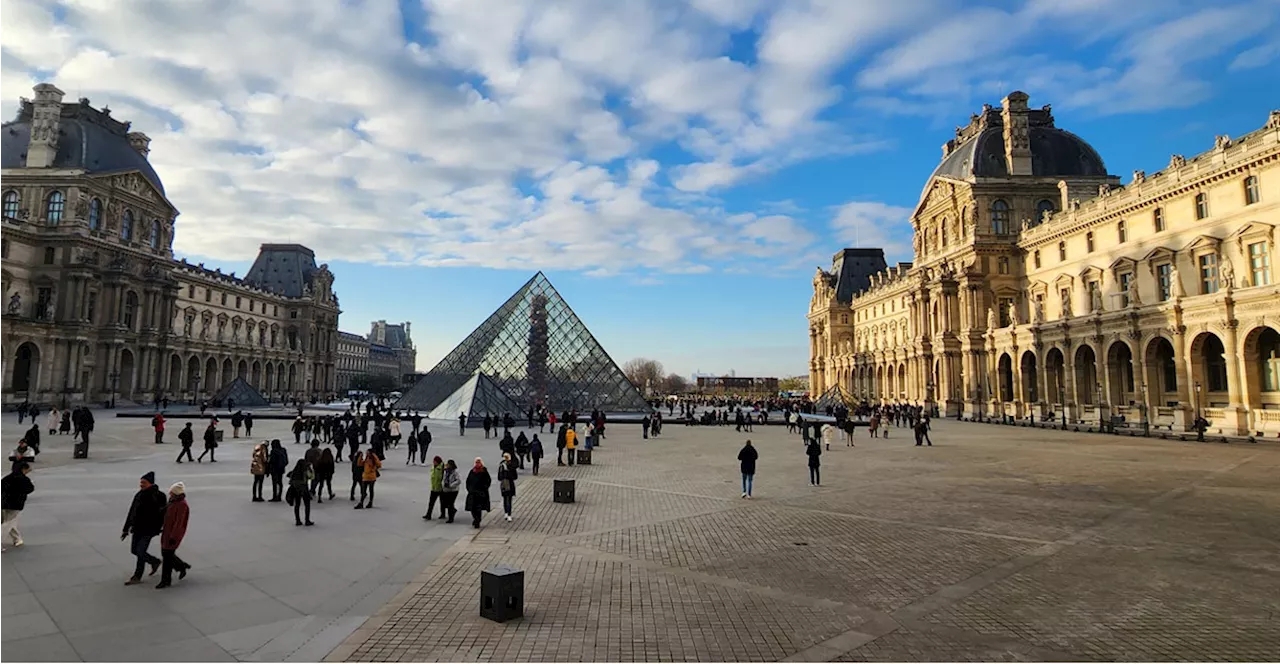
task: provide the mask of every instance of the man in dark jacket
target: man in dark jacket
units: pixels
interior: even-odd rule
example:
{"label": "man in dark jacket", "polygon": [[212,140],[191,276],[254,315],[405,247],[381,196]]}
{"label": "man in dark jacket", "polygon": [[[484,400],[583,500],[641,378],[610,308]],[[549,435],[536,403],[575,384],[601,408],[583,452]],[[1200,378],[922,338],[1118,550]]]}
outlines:
{"label": "man in dark jacket", "polygon": [[80,430],[81,436],[81,443],[83,447],[83,455],[79,458],[88,458],[88,454],[90,442],[90,435],[93,431],[95,427],[95,421],[92,412],[86,407],[80,408],[81,416]]}
{"label": "man in dark jacket", "polygon": [[22,437],[37,455],[40,453],[40,429],[38,423],[33,423],[32,427]]}
{"label": "man in dark jacket", "polygon": [[187,530],[189,515],[189,507],[185,498],[185,485],[180,481],[170,487],[168,504],[164,512],[161,540],[162,562],[162,580],[156,587],[160,589],[170,587],[172,580],[172,571],[177,569],[180,581],[185,577],[191,566],[180,559],[176,554]]}
{"label": "man in dark jacket", "polygon": [[176,460],[177,463],[183,463],[184,456],[190,461],[195,461],[191,451],[194,441],[194,433],[192,428],[193,424],[187,421],[184,428],[179,432],[178,437],[182,448]]}
{"label": "man in dark jacket", "polygon": [[750,440],[746,440],[744,447],[740,451],[738,456],[742,477],[742,498],[750,499],[752,496],[753,480],[756,468],[756,464],[758,457],[758,452],[753,446]]}
{"label": "man in dark jacket", "polygon": [[273,497],[270,502],[281,502],[283,489],[283,478],[288,469],[288,458],[287,453],[278,439],[272,439],[268,460],[268,471],[272,480]]}
{"label": "man in dark jacket", "polygon": [[251,412],[243,413],[243,422],[246,437],[252,437],[253,420],[253,416]]}
{"label": "man in dark jacket", "polygon": [[467,421],[467,417],[465,413],[460,413],[458,420],[459,420],[459,426],[460,436],[465,436],[465,430]]}
{"label": "man in dark jacket", "polygon": [[122,541],[132,535],[131,552],[137,559],[135,571],[125,585],[134,585],[142,582],[142,575],[145,565],[151,565],[150,574],[156,574],[162,561],[150,554],[148,550],[151,540],[161,532],[166,504],[165,496],[155,484],[155,472],[148,472],[139,479],[140,490],[134,496],[121,536]]}
{"label": "man in dark jacket", "polygon": [[[563,457],[567,442],[567,424],[562,424],[557,433],[556,445],[557,451],[557,466],[564,466],[565,464]],[[571,450],[570,455],[574,454]]]}
{"label": "man in dark jacket", "polygon": [[203,435],[204,449],[197,459],[197,462],[201,462],[207,453],[210,457],[211,462],[216,462],[215,451],[217,444],[216,427],[212,419]]}
{"label": "man in dark jacket", "polygon": [[240,428],[243,424],[244,418],[242,411],[236,411],[230,418],[233,431],[233,438],[239,438]]}
{"label": "man in dark jacket", "polygon": [[808,457],[808,465],[810,473],[810,486],[820,486],[820,456],[822,452],[819,442],[815,439],[811,439],[806,445],[806,453]]}
{"label": "man in dark jacket", "polygon": [[427,460],[428,449],[433,440],[433,437],[428,427],[423,427],[421,434],[418,437],[419,450],[420,456],[420,462],[425,464],[426,458]]}
{"label": "man in dark jacket", "polygon": [[30,471],[30,463],[19,461],[11,473],[5,476],[0,483],[0,509],[2,513],[0,520],[3,525],[3,536],[9,537],[13,547],[21,547],[24,543],[18,528],[18,519],[25,506],[27,498],[34,490],[33,484],[27,476]]}

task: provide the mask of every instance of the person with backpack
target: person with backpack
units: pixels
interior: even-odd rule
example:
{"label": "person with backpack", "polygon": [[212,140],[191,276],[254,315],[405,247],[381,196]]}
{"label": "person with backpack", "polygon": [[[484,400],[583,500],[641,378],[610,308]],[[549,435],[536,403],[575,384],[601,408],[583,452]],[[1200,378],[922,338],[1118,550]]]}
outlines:
{"label": "person with backpack", "polygon": [[233,430],[233,438],[239,438],[240,429],[243,424],[243,413],[240,411],[236,411],[231,417],[231,423]]}
{"label": "person with backpack", "polygon": [[758,459],[758,452],[753,446],[751,440],[748,439],[740,451],[738,455],[742,477],[742,498],[749,500],[752,496],[753,482],[756,469],[756,463]]}
{"label": "person with backpack", "polygon": [[[289,485],[286,500],[293,508],[295,519],[295,526],[311,526],[315,524],[311,521],[311,496],[309,487],[315,473],[306,459],[302,458],[297,461],[294,468],[289,475]],[[301,512],[305,506],[305,522],[303,521]]]}
{"label": "person with backpack", "polygon": [[24,541],[18,528],[18,520],[24,508],[28,497],[34,490],[34,486],[28,476],[32,467],[25,461],[18,461],[10,474],[6,475],[0,483],[0,523],[3,529],[3,537],[9,538],[13,547],[23,547]]}
{"label": "person with backpack", "polygon": [[252,495],[251,502],[264,502],[262,495],[266,473],[267,473],[268,455],[267,444],[265,442],[257,445],[252,452],[250,470],[253,482],[251,491]]}
{"label": "person with backpack", "polygon": [[184,428],[179,432],[178,436],[181,446],[181,450],[176,460],[177,463],[183,463],[184,455],[188,461],[196,461],[191,452],[194,441],[194,433],[192,428],[193,424],[187,421]]}
{"label": "person with backpack", "polygon": [[288,456],[279,439],[273,439],[271,442],[267,466],[273,485],[273,497],[269,502],[278,502],[282,501],[283,485],[283,478],[288,469]]}
{"label": "person with backpack", "polygon": [[[361,497],[354,509],[374,508],[375,483],[380,475],[381,459],[371,451],[364,458],[360,484],[361,490]],[[368,498],[368,505],[365,504],[366,494]]]}
{"label": "person with backpack", "polygon": [[155,444],[162,444],[165,431],[165,419],[163,413],[156,413],[151,420],[151,425],[153,428],[155,435]]}

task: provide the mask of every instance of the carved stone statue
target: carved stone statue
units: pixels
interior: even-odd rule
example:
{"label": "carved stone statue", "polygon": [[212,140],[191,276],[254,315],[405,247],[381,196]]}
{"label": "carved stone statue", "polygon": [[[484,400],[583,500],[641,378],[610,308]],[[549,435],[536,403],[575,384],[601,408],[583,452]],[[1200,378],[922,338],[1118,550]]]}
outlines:
{"label": "carved stone statue", "polygon": [[1179,271],[1176,265],[1171,266],[1169,280],[1170,278],[1170,287],[1171,295],[1175,298],[1185,297],[1185,291],[1181,280]]}
{"label": "carved stone statue", "polygon": [[1100,288],[1091,288],[1090,291],[1091,313],[1099,313],[1104,311],[1103,298]]}
{"label": "carved stone statue", "polygon": [[55,315],[55,310],[56,294],[51,293],[50,298],[43,303],[43,316],[44,320],[53,320]]}
{"label": "carved stone statue", "polygon": [[1016,302],[1010,302],[1008,306],[1008,318],[1011,326],[1018,326],[1020,323],[1018,309]]}
{"label": "carved stone statue", "polygon": [[1170,162],[1168,166],[1169,169],[1174,169],[1179,168],[1185,165],[1186,161],[1185,157],[1179,154],[1175,154],[1171,156]]}
{"label": "carved stone statue", "polygon": [[1032,301],[1031,312],[1032,317],[1031,322],[1037,324],[1043,322],[1044,316],[1043,302],[1038,299]]}
{"label": "carved stone statue", "polygon": [[1232,262],[1227,258],[1223,257],[1220,264],[1219,273],[1220,280],[1222,287],[1229,291],[1234,289],[1235,285],[1234,280],[1234,270]]}
{"label": "carved stone statue", "polygon": [[1267,126],[1268,129],[1275,129],[1280,128],[1280,110],[1272,110],[1269,115]]}
{"label": "carved stone statue", "polygon": [[994,308],[988,309],[987,322],[987,328],[989,331],[998,329],[998,317]]}
{"label": "carved stone statue", "polygon": [[1049,209],[1045,209],[1041,211],[1039,223],[1041,224],[1045,224],[1049,222],[1054,212],[1053,210]]}
{"label": "carved stone statue", "polygon": [[1145,170],[1133,170],[1133,184],[1140,184],[1145,181]]}
{"label": "carved stone statue", "polygon": [[184,320],[184,325],[183,332],[184,336],[190,337],[191,336],[194,319],[194,315],[187,315]]}
{"label": "carved stone statue", "polygon": [[1073,316],[1072,303],[1072,298],[1068,290],[1068,297],[1064,298],[1062,302],[1062,307],[1061,314],[1063,318],[1069,318]]}
{"label": "carved stone statue", "polygon": [[21,307],[21,296],[19,293],[15,292],[10,299],[6,310],[8,314],[16,314],[20,313]]}
{"label": "carved stone statue", "polygon": [[1137,279],[1133,278],[1129,282],[1127,290],[1127,297],[1129,306],[1135,308],[1142,305],[1140,297]]}
{"label": "carved stone statue", "polygon": [[1215,144],[1214,146],[1215,150],[1220,151],[1227,149],[1232,144],[1230,137],[1226,135],[1217,135],[1215,138]]}

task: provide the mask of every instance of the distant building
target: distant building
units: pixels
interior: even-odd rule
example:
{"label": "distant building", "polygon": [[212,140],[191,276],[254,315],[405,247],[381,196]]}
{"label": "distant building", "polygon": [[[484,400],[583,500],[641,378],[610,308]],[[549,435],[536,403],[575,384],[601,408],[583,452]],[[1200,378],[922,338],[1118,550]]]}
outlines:
{"label": "distant building", "polygon": [[411,386],[413,382],[405,377],[415,375],[416,363],[416,349],[413,345],[410,334],[410,323],[389,324],[384,320],[372,322],[370,333],[366,336],[340,331],[338,341],[338,368],[337,375],[338,391],[344,393],[352,388],[353,382],[358,376],[383,376],[393,379],[398,386],[405,387]]}
{"label": "distant building", "polygon": [[350,390],[354,378],[369,373],[370,346],[367,338],[357,334],[342,331],[338,332],[336,373],[337,379],[337,390],[341,394]]}
{"label": "distant building", "polygon": [[717,394],[774,394],[778,393],[779,379],[775,377],[704,376],[697,376],[696,381],[698,391],[702,393]]}

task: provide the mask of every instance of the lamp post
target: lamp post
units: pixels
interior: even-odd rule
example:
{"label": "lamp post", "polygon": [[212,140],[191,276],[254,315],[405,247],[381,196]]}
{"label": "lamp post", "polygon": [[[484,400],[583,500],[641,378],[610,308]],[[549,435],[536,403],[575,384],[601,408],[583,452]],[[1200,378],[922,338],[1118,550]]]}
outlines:
{"label": "lamp post", "polygon": [[118,386],[118,381],[120,377],[119,371],[113,370],[107,375],[111,382],[111,398],[109,407],[114,409],[116,406],[116,393]]}
{"label": "lamp post", "polygon": [[931,379],[926,384],[926,397],[925,410],[931,418],[933,414],[934,390],[934,385]]}
{"label": "lamp post", "polygon": [[1102,406],[1102,387],[1100,383],[1095,383],[1095,389],[1097,398],[1096,401],[1096,406],[1098,413],[1100,427],[1099,432],[1104,432],[1106,427]]}
{"label": "lamp post", "polygon": [[1149,423],[1147,413],[1146,385],[1144,381],[1140,381],[1138,387],[1141,399],[1139,403],[1140,412],[1141,414],[1144,437],[1149,435]]}
{"label": "lamp post", "polygon": [[1195,395],[1195,414],[1196,412],[1194,427],[1197,433],[1197,442],[1203,442],[1205,429],[1201,413],[1201,384],[1197,381],[1194,385]]}

